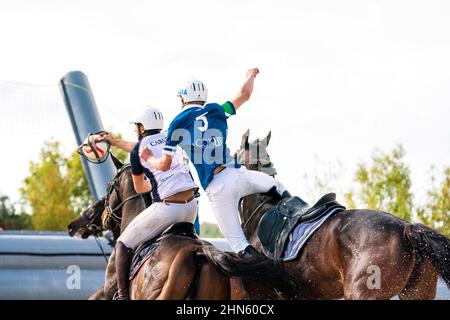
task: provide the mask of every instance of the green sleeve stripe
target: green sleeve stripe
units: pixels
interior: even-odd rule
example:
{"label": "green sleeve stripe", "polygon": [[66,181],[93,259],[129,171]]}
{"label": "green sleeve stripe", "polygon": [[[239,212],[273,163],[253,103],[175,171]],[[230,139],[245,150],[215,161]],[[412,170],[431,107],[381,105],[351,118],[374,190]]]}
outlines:
{"label": "green sleeve stripe", "polygon": [[221,105],[225,113],[229,115],[233,115],[235,114],[235,110],[231,103],[227,101],[227,102]]}

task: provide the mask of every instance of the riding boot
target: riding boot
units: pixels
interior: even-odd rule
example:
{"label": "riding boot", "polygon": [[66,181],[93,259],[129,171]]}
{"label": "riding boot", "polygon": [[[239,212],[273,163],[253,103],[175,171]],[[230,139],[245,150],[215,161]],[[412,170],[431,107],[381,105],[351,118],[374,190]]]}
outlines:
{"label": "riding boot", "polygon": [[252,245],[248,245],[245,249],[239,252],[238,251],[238,255],[241,259],[258,261],[259,260],[265,260],[265,257],[255,249]]}
{"label": "riding boot", "polygon": [[289,193],[290,192],[286,190],[281,194],[279,193],[276,187],[277,186],[273,186],[266,194],[274,198],[277,202],[285,198],[290,198],[293,196]]}
{"label": "riding boot", "polygon": [[292,196],[289,191],[285,190],[281,196],[282,199],[287,198],[291,198]]}
{"label": "riding boot", "polygon": [[129,272],[132,256],[132,251],[123,244],[122,242],[118,241],[115,246],[116,250],[116,268],[117,286],[118,290],[117,293],[116,300],[129,300],[129,292],[128,288],[129,284]]}

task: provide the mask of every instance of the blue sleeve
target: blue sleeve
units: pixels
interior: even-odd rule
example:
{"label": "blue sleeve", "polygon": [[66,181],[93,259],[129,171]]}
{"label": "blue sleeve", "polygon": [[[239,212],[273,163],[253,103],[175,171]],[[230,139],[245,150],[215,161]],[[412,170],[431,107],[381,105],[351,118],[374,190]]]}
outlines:
{"label": "blue sleeve", "polygon": [[133,175],[141,175],[144,173],[144,169],[140,162],[139,151],[139,143],[137,143],[130,153],[130,160],[132,172]]}

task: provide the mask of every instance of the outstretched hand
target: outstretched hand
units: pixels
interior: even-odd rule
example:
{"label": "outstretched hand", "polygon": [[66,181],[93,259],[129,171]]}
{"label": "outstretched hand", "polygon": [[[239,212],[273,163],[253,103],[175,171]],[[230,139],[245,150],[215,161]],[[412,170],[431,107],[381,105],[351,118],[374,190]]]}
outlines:
{"label": "outstretched hand", "polygon": [[253,68],[249,70],[248,70],[246,75],[248,79],[254,78],[252,79],[254,79],[259,72],[259,69],[257,68]]}
{"label": "outstretched hand", "polygon": [[107,141],[109,143],[113,145],[116,140],[112,133],[107,132],[99,135],[100,136],[95,139],[95,142]]}

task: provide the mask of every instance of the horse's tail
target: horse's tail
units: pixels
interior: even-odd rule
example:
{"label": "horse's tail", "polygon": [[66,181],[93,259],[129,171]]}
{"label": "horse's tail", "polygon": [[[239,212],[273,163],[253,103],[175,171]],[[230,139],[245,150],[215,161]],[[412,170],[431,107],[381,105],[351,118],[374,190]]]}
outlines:
{"label": "horse's tail", "polygon": [[295,297],[295,286],[286,273],[285,273],[280,264],[276,264],[268,259],[260,259],[250,260],[242,259],[235,253],[222,251],[209,244],[202,246],[198,254],[205,257],[207,260],[229,277],[239,277],[243,279],[263,281],[267,286],[278,290],[284,298]]}
{"label": "horse's tail", "polygon": [[415,250],[421,255],[428,258],[436,269],[447,285],[450,289],[450,239],[441,234],[435,230],[422,224],[408,224],[404,230],[404,234],[411,244],[414,250]]}

